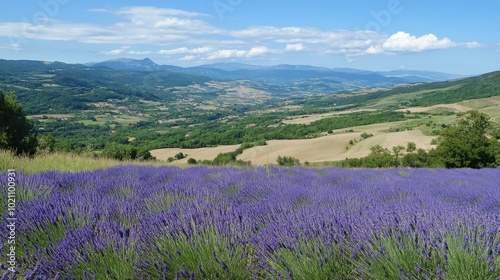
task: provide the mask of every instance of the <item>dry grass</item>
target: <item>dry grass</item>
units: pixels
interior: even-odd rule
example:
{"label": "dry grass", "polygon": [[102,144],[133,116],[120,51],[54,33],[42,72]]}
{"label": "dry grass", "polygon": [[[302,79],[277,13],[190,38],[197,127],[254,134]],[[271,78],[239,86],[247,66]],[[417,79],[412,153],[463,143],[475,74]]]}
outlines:
{"label": "dry grass", "polygon": [[351,114],[351,113],[362,112],[372,112],[377,110],[375,109],[358,109],[354,110],[350,110],[334,112],[322,114],[318,114],[302,116],[298,116],[288,120],[284,120],[283,123],[288,124],[309,124],[315,121],[320,120],[324,118],[340,115]]}
{"label": "dry grass", "polygon": [[231,145],[227,146],[221,146],[210,148],[188,149],[172,148],[162,149],[158,149],[150,151],[153,156],[162,161],[166,161],[169,157],[173,157],[177,154],[182,152],[183,154],[187,155],[185,159],[180,160],[173,162],[176,164],[187,164],[187,160],[190,158],[193,158],[197,160],[213,160],[220,153],[226,153],[234,151],[240,147],[240,145]]}
{"label": "dry grass", "polygon": [[[276,164],[276,160],[278,156],[291,156],[297,158],[303,163],[307,161],[311,163],[337,161],[347,158],[360,158],[369,155],[371,147],[377,145],[390,149],[395,146],[400,145],[406,146],[408,142],[415,142],[418,148],[429,149],[433,147],[429,144],[434,137],[430,136],[425,136],[421,131],[416,130],[412,131],[407,131],[391,133],[382,133],[373,131],[375,136],[351,145],[349,144],[350,140],[360,140],[360,133],[358,132],[327,136],[313,139],[299,140],[278,140],[268,141],[268,145],[256,147],[246,150],[237,158],[246,161],[250,161],[255,165],[259,165]],[[345,147],[349,147],[348,151]]]}
{"label": "dry grass", "polygon": [[404,109],[397,110],[400,112],[411,111],[409,112],[414,113],[427,112],[436,109],[444,109],[453,111],[458,112],[465,112],[473,109],[457,103],[453,104],[442,104],[425,107],[411,107]]}
{"label": "dry grass", "polygon": [[301,140],[276,140],[268,141],[266,146],[259,146],[243,151],[245,152],[237,158],[246,161],[250,161],[255,165],[276,164],[276,159],[280,156],[291,156],[297,158],[302,162],[308,161],[311,162],[316,162],[331,161],[332,158],[343,153],[350,140],[359,137],[360,133],[347,133],[349,134],[331,135],[318,138]]}
{"label": "dry grass", "polygon": [[165,165],[165,163],[152,161],[145,162],[133,161],[120,161],[103,158],[95,158],[90,156],[60,153],[42,154],[32,158],[22,156],[18,157],[13,155],[10,151],[0,150],[0,171],[10,169],[14,169],[18,171],[24,170],[22,171],[29,173],[38,173],[42,171],[55,170],[62,171],[75,172],[100,169],[121,165]]}

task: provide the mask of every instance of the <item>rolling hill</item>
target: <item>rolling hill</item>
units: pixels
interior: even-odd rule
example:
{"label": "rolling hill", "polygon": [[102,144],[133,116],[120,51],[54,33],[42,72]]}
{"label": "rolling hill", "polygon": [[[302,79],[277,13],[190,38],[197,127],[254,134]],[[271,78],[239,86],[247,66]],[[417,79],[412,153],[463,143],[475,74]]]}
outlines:
{"label": "rolling hill", "polygon": [[[306,80],[319,79],[335,81],[339,83],[352,84],[356,84],[362,87],[385,86],[404,83],[410,83],[442,81],[462,77],[457,75],[427,71],[417,71],[405,70],[386,72],[377,72],[345,68],[339,68],[331,69],[324,67],[319,67],[304,65],[282,65],[266,66],[252,65],[237,63],[224,63],[210,64],[193,67],[184,68],[176,66],[166,65],[158,65],[147,58],[142,60],[137,60],[122,58],[93,64],[92,66],[103,66],[118,70],[157,71],[161,70],[166,71],[189,74],[207,76],[211,78],[228,80],[241,79],[253,80],[267,82],[297,82]],[[346,87],[343,89],[350,89],[350,87]]]}
{"label": "rolling hill", "polygon": [[[0,60],[0,90],[15,91],[25,110],[35,122],[39,135],[52,134],[57,140],[58,149],[66,151],[101,151],[109,141],[150,150],[166,148],[189,149],[269,141],[269,146],[250,149],[241,155],[241,159],[262,163],[274,163],[274,159],[261,160],[263,154],[299,155],[312,147],[336,147],[331,154],[311,153],[300,159],[312,162],[366,154],[370,144],[393,145],[397,140],[414,138],[423,147],[428,148],[431,137],[443,127],[453,122],[456,112],[472,109],[478,109],[490,115],[497,125],[500,118],[496,96],[500,96],[500,72],[494,72],[475,77],[430,83],[400,84],[384,88],[365,88],[362,81],[347,80],[354,75],[365,82],[374,82],[382,75],[367,71],[340,68],[344,82],[320,77],[335,70],[311,66],[279,65],[271,67],[250,66],[242,64],[224,64],[204,65],[205,69],[231,73],[282,75],[302,75],[310,78],[291,82],[267,82],[252,80],[226,80],[169,71],[147,59],[141,61],[120,59],[93,66],[57,62]],[[373,138],[360,144],[356,140],[362,132],[373,134]],[[394,75],[406,75],[410,72],[390,72]],[[205,159],[211,150],[199,157]],[[340,90],[349,86],[353,91]],[[408,129],[416,132],[404,134]],[[368,124],[373,128],[362,128]],[[351,139],[356,144],[351,147]],[[185,152],[194,156],[195,152]]]}

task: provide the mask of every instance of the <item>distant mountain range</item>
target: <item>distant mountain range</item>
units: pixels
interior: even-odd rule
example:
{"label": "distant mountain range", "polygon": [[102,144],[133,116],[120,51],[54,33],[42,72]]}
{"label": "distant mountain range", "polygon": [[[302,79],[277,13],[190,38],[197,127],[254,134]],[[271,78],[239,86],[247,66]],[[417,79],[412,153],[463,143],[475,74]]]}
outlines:
{"label": "distant mountain range", "polygon": [[304,65],[289,65],[261,66],[236,63],[217,63],[185,68],[171,65],[160,65],[147,58],[139,60],[123,58],[96,63],[89,63],[88,66],[97,67],[107,67],[115,70],[138,71],[154,72],[155,71],[164,71],[210,77],[214,79],[233,80],[239,79],[252,80],[266,82],[297,82],[309,80],[328,80],[332,82],[343,83],[362,87],[387,86],[396,84],[415,83],[422,83],[451,80],[465,77],[458,75],[429,71],[398,70],[383,72],[378,72],[346,68],[334,68],[334,69]]}

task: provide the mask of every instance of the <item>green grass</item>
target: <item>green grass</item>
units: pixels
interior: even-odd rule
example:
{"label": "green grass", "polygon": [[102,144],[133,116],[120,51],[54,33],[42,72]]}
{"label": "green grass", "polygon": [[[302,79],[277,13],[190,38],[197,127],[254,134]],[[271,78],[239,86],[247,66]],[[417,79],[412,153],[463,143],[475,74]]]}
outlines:
{"label": "green grass", "polygon": [[[356,279],[356,268],[350,263],[349,258],[338,246],[334,245],[327,246],[320,241],[314,240],[301,240],[293,249],[283,248],[277,250],[271,255],[267,257],[267,261],[272,271],[278,272],[285,279],[290,276],[294,279]],[[280,275],[274,275],[277,279]]]}
{"label": "green grass", "polygon": [[[20,259],[24,258],[30,260],[21,267],[20,271],[31,271],[44,256],[48,256],[47,248],[57,245],[64,236],[67,230],[61,221],[55,222],[48,222],[44,225],[37,222],[38,225],[36,230],[25,233],[18,233],[16,243],[17,244],[22,244],[16,251],[16,257]],[[0,253],[3,258],[7,252],[8,246],[4,246],[3,253],[0,249]]]}
{"label": "green grass", "polygon": [[[257,253],[251,246],[243,244],[232,244],[230,238],[222,235],[212,228],[196,228],[194,224],[192,226],[193,234],[189,237],[183,234],[161,237],[156,239],[154,246],[157,249],[147,248],[147,251],[151,252],[144,261],[151,263],[157,262],[161,265],[163,260],[168,260],[168,271],[164,272],[168,279],[173,279],[176,272],[183,270],[194,273],[196,279],[252,279],[251,272],[246,268],[252,266]],[[145,268],[140,272],[151,276],[156,279],[161,279],[164,275],[159,274],[158,270],[150,265]]]}
{"label": "green grass", "polygon": [[[430,236],[428,240],[423,240],[421,235],[414,232],[409,235],[402,231],[395,231],[389,235],[381,236],[372,240],[369,247],[365,249],[353,259],[353,264],[364,272],[363,279],[444,279],[471,280],[475,279],[494,280],[500,275],[500,259],[491,259],[491,253],[482,242],[487,243],[482,236],[482,229],[478,228],[458,235]],[[499,240],[500,236],[496,235],[495,239]]]}
{"label": "green grass", "polygon": [[100,279],[132,279],[134,276],[134,265],[138,260],[138,256],[133,247],[134,246],[129,244],[125,246],[121,245],[110,245],[106,248],[102,250],[95,250],[89,245],[86,246],[86,253],[82,259],[78,261],[76,266],[72,268],[72,277],[85,277],[86,274],[91,275],[96,275]]}
{"label": "green grass", "polygon": [[121,161],[104,158],[96,158],[90,155],[82,155],[61,153],[41,154],[31,158],[23,156],[14,156],[10,151],[0,150],[0,170],[14,169],[17,171],[23,171],[27,173],[38,173],[42,171],[54,170],[61,171],[75,172],[100,169],[121,165],[150,165],[161,166],[166,164],[158,161],[149,161],[145,162],[135,161]]}

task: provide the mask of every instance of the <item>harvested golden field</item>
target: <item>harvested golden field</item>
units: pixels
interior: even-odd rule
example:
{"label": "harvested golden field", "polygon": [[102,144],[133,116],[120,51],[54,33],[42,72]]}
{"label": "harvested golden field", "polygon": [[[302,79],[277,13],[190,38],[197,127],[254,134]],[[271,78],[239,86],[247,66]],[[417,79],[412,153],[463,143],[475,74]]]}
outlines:
{"label": "harvested golden field", "polygon": [[465,112],[473,109],[457,103],[453,103],[455,104],[442,104],[425,107],[411,107],[404,109],[397,110],[400,112],[411,111],[409,112],[414,113],[427,112],[436,109],[444,109],[453,111],[458,112]]}
{"label": "harvested golden field", "polygon": [[[306,161],[313,163],[316,162],[335,161],[342,160],[346,158],[359,158],[369,155],[371,146],[380,145],[385,148],[392,149],[393,146],[401,145],[405,146],[409,142],[415,142],[418,148],[431,149],[430,141],[435,137],[422,135],[424,134],[418,130],[389,133],[381,133],[373,132],[374,136],[351,145],[349,144],[350,140],[361,140],[359,132],[325,136],[313,139],[299,140],[278,140],[268,141],[268,145],[256,147],[246,150],[237,158],[246,161],[250,161],[255,165],[276,164],[276,160],[278,156],[291,156],[299,159],[302,163]],[[349,147],[348,151],[345,147]]]}
{"label": "harvested golden field", "polygon": [[175,161],[175,163],[180,163],[185,164],[189,158],[193,158],[197,160],[212,160],[220,153],[224,153],[231,152],[235,150],[241,146],[239,145],[230,145],[228,146],[222,146],[209,148],[189,149],[171,148],[151,150],[151,154],[159,160],[166,161],[169,157],[173,157],[177,154],[181,152],[187,157],[181,160]]}
{"label": "harvested golden field", "polygon": [[288,124],[309,124],[315,121],[320,120],[324,118],[330,117],[338,115],[342,115],[360,112],[373,112],[377,110],[375,109],[358,109],[354,110],[349,110],[334,112],[322,114],[315,114],[302,116],[298,116],[293,118],[282,121],[283,123]]}

